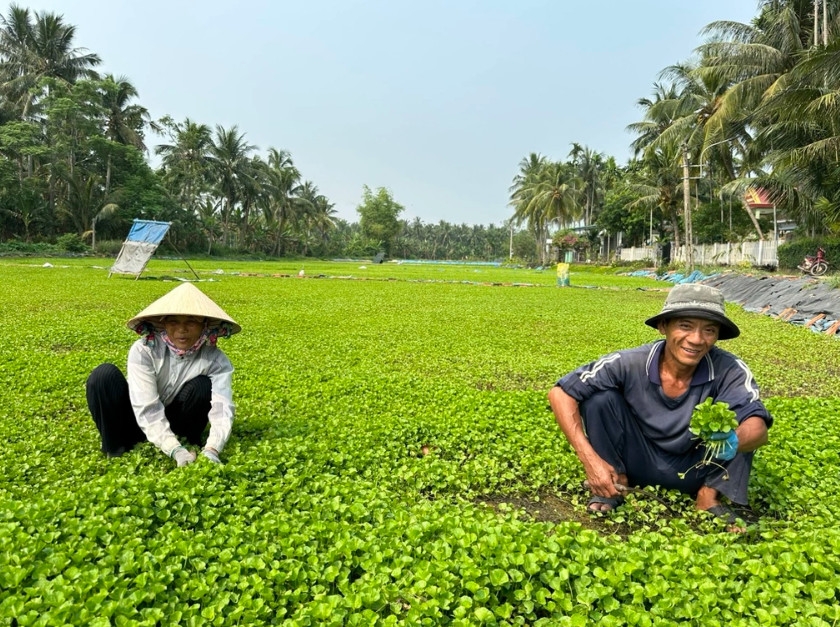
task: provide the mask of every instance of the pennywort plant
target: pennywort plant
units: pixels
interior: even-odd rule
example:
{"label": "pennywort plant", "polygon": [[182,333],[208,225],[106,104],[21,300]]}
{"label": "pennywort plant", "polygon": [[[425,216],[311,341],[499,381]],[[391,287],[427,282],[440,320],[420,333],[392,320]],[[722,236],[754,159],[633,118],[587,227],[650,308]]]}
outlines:
{"label": "pennywort plant", "polygon": [[713,449],[717,453],[721,452],[717,440],[712,440],[711,436],[716,433],[728,433],[738,427],[735,412],[729,409],[728,403],[721,401],[716,402],[710,397],[696,406],[692,414],[689,430],[700,438],[707,447]]}
{"label": "pennywort plant", "polygon": [[[726,439],[712,438],[717,434],[727,434],[738,427],[735,412],[729,409],[728,403],[721,401],[714,401],[710,396],[701,403],[696,405],[691,417],[689,429],[691,433],[698,437],[704,447],[704,456],[693,468],[717,463],[713,461],[720,456],[726,445]],[[682,478],[686,473],[679,473]]]}
{"label": "pennywort plant", "polygon": [[[731,313],[743,331],[735,345],[762,385],[775,420],[768,445],[756,451],[749,498],[759,520],[745,536],[733,537],[696,512],[691,497],[651,487],[632,493],[613,516],[595,521],[585,513],[582,467],[546,408],[546,391],[558,376],[613,349],[655,339],[641,321],[662,306],[661,284],[651,281],[648,291],[619,278],[572,273],[572,288],[556,288],[554,271],[451,269],[306,262],[306,278],[298,278],[299,263],[191,262],[203,280],[200,287],[243,325],[243,332],[222,346],[235,364],[234,389],[238,415],[221,466],[199,463],[180,469],[147,443],[116,459],[104,459],[86,404],[84,382],[91,369],[106,360],[123,368],[132,337],[124,321],[172,287],[161,276],[191,277],[182,260],[152,259],[148,280],[112,277],[86,260],[4,260],[0,258],[0,318],[15,324],[0,346],[0,625],[252,625],[527,625],[537,627],[572,625],[840,625],[840,530],[836,523],[840,505],[840,437],[833,418],[840,413],[835,379],[824,374],[840,368],[840,341],[735,309]],[[623,316],[603,317],[620,299]],[[545,286],[519,287],[502,284],[535,283],[542,276]]]}

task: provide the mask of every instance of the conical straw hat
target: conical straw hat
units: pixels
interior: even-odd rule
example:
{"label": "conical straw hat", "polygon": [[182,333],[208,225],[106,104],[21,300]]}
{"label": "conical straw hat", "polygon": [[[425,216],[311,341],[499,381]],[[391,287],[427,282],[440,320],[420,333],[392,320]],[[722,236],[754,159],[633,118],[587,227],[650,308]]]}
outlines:
{"label": "conical straw hat", "polygon": [[127,322],[127,328],[137,332],[137,327],[143,322],[148,321],[157,326],[161,324],[161,317],[171,315],[187,315],[203,317],[229,323],[231,327],[230,334],[241,332],[241,327],[212,300],[191,283],[183,283],[152,303],[138,314]]}

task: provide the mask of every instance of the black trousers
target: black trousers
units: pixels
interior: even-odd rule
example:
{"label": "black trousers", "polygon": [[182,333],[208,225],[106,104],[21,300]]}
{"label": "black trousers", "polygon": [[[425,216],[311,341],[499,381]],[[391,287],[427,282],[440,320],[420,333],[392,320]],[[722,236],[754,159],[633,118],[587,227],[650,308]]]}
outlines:
{"label": "black trousers", "polygon": [[614,467],[617,473],[627,475],[631,486],[656,485],[693,495],[703,486],[713,487],[733,502],[742,505],[747,505],[747,488],[754,453],[739,453],[730,461],[715,460],[715,464],[695,466],[703,457],[706,448],[698,444],[683,455],[676,455],[663,450],[651,442],[642,434],[637,417],[621,394],[611,390],[597,393],[579,405],[588,439],[598,455]]}
{"label": "black trousers", "polygon": [[[148,440],[138,425],[130,401],[128,384],[124,375],[114,364],[104,363],[93,370],[86,382],[86,396],[89,409],[101,437],[101,450],[109,456],[119,455],[133,448],[136,444]],[[191,444],[200,446],[202,435],[208,424],[211,404],[211,382],[208,376],[200,375],[185,383],[172,402],[165,407],[165,414],[172,430],[177,436],[184,437]]]}

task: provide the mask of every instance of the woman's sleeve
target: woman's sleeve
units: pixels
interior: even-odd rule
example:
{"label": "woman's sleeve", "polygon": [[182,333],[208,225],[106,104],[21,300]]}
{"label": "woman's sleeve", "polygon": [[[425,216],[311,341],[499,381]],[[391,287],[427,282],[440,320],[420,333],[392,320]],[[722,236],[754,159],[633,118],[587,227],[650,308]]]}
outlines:
{"label": "woman's sleeve", "polygon": [[234,370],[230,361],[222,351],[218,350],[211,365],[208,375],[211,380],[212,389],[211,404],[209,415],[210,431],[206,446],[221,452],[225,446],[231,433],[234,418],[235,408],[232,398],[232,375]]}

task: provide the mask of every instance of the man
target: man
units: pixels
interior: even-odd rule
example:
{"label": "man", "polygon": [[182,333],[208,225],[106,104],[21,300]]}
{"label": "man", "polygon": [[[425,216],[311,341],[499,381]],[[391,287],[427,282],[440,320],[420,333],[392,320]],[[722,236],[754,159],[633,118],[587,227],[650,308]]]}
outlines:
{"label": "man", "polygon": [[142,335],[129,350],[126,376],[112,363],[101,364],[90,375],[85,386],[89,410],[100,433],[102,451],[110,457],[120,456],[141,442],[149,441],[181,467],[196,461],[196,454],[181,443],[183,437],[189,445],[200,447],[203,434],[209,424],[209,435],[200,453],[214,463],[221,463],[220,455],[231,433],[235,408],[232,398],[232,363],[216,344],[218,337],[230,337],[242,328],[214,302],[191,283],[182,283],[147,307],[127,323],[128,328]]}
{"label": "man", "polygon": [[[715,288],[699,284],[681,284],[671,290],[660,313],[645,321],[665,337],[651,344],[616,352],[579,368],[560,379],[549,393],[549,400],[558,423],[584,467],[591,496],[588,507],[595,512],[608,512],[621,504],[627,486],[658,485],[696,495],[696,507],[734,523],[735,513],[720,501],[722,496],[735,504],[747,505],[747,487],[754,451],[765,443],[773,419],[759,398],[759,390],[748,367],[738,358],[714,345],[717,341],[738,337],[740,330],[725,314],[723,294]],[[708,398],[728,403],[740,425],[733,431],[714,435],[727,443],[714,464],[699,464],[706,449],[688,429],[694,407]]]}

